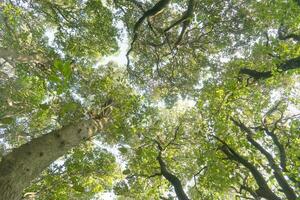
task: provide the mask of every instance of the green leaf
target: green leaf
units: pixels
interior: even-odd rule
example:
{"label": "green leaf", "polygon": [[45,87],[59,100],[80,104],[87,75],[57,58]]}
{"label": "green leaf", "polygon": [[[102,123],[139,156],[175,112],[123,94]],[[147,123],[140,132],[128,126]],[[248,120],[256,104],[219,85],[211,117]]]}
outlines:
{"label": "green leaf", "polygon": [[61,79],[55,74],[53,76],[53,74],[49,76],[49,80],[55,83],[61,83]]}
{"label": "green leaf", "polygon": [[49,105],[45,104],[40,104],[39,107],[44,110],[47,110],[49,107]]}
{"label": "green leaf", "polygon": [[62,110],[62,114],[66,114],[64,113],[75,111],[78,106],[76,103],[71,102],[69,103],[68,103],[64,105],[63,104]]}
{"label": "green leaf", "polygon": [[1,118],[0,121],[1,123],[7,125],[11,124],[14,120],[14,118],[12,117],[3,117],[5,118]]}
{"label": "green leaf", "polygon": [[126,175],[130,174],[131,171],[129,170],[131,169],[127,169],[122,172],[125,176]]}
{"label": "green leaf", "polygon": [[67,62],[63,65],[63,69],[62,67],[61,71],[64,77],[68,80],[70,79],[72,71],[71,68],[71,64],[68,62]]}
{"label": "green leaf", "polygon": [[63,67],[64,67],[62,61],[58,60],[55,60],[54,63],[54,69],[60,71],[62,71]]}

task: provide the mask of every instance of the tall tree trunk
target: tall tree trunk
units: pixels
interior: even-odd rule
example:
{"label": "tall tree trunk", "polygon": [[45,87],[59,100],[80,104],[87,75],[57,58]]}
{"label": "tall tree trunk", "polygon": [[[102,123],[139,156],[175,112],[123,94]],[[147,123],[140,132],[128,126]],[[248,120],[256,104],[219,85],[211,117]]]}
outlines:
{"label": "tall tree trunk", "polygon": [[72,148],[76,146],[81,142],[84,141],[98,133],[103,129],[103,127],[108,121],[106,117],[103,117],[99,120],[85,120],[78,123],[69,125],[41,136],[41,137],[34,139],[27,143],[15,149],[10,153],[4,156],[0,164],[0,200],[17,200],[21,199],[23,190],[30,185],[31,181],[38,177],[41,172],[57,159],[66,153]]}
{"label": "tall tree trunk", "polygon": [[0,58],[2,58],[6,60],[8,59],[12,59],[14,62],[29,63],[44,63],[48,62],[49,59],[47,59],[42,56],[38,54],[27,55],[18,53],[16,50],[12,49],[11,49],[0,47]]}

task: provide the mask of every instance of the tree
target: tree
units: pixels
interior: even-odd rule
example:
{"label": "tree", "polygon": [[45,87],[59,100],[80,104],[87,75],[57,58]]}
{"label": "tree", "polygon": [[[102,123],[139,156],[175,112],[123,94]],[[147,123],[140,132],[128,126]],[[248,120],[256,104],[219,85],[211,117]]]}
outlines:
{"label": "tree", "polygon": [[[0,199],[19,199],[34,195],[38,199],[94,199],[98,193],[110,191],[119,199],[295,199],[300,197],[299,162],[299,74],[299,2],[295,0],[281,2],[263,1],[158,0],[154,1],[123,0],[103,1],[98,0],[78,1],[52,1],[45,0],[37,2],[15,1],[0,2],[0,93],[0,130],[2,154],[0,165]],[[99,60],[116,54],[120,40],[128,44],[126,66],[111,62],[103,66]],[[127,34],[128,41],[122,37]]]}
{"label": "tree", "polygon": [[[4,39],[1,57],[3,61],[2,65],[8,69],[7,75],[14,77],[3,83],[3,90],[7,95],[2,98],[2,113],[1,120],[7,132],[11,130],[24,129],[26,132],[6,136],[19,139],[11,144],[17,148],[3,157],[1,163],[1,198],[8,199],[20,199],[23,190],[46,168],[54,161],[73,147],[104,130],[104,126],[109,122],[109,114],[114,103],[118,108],[120,102],[113,100],[113,96],[127,91],[126,95],[131,95],[130,89],[124,83],[118,86],[122,78],[119,74],[114,76],[112,71],[105,73],[93,70],[83,65],[90,65],[86,58],[82,59],[85,53],[71,45],[77,45],[88,36],[88,40],[82,44],[99,43],[98,47],[88,49],[88,54],[95,53],[101,53],[105,54],[115,49],[115,40],[110,13],[98,1],[92,1],[84,5],[72,3],[65,5],[47,3],[24,5],[16,5],[9,3],[1,5],[3,24],[0,31]],[[51,28],[50,26],[67,28],[68,31],[82,33],[80,30],[86,26],[94,26],[91,20],[98,20],[100,14],[95,13],[99,8],[103,8],[102,12],[108,16],[101,16],[101,21],[107,25],[102,27],[101,34],[107,32],[111,39],[104,39],[107,45],[92,34],[97,34],[95,30],[87,29],[83,35],[68,35],[62,30],[57,31],[57,37],[64,40],[57,42],[60,46],[54,49],[48,45],[40,29]],[[92,87],[88,90],[97,90],[103,94],[94,95],[95,99],[90,102],[80,102],[80,91],[85,87]],[[73,22],[69,27],[63,23],[70,23],[71,19],[67,19],[73,11],[87,17]],[[93,73],[100,75],[92,82],[84,83],[85,76],[89,76]],[[97,87],[100,81],[102,90]],[[12,109],[5,110],[5,105]],[[55,13],[49,14],[49,9]],[[43,14],[51,15],[45,18]],[[91,10],[95,3],[95,10]],[[6,86],[13,83],[13,85],[6,88]],[[60,49],[63,53],[59,56]],[[131,101],[130,96],[126,101]],[[118,94],[118,90],[124,90]],[[119,78],[119,81],[112,80]],[[36,5],[40,9],[35,9]],[[79,95],[74,98],[74,94]],[[33,132],[38,132],[35,136]],[[81,95],[85,95],[82,91]]]}

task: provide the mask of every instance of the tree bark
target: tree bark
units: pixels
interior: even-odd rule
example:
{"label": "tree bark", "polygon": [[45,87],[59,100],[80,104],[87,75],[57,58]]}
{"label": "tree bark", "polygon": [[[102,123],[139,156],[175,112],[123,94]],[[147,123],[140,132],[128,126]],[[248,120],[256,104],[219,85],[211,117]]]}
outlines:
{"label": "tree bark", "polygon": [[247,160],[241,156],[228,146],[227,146],[224,144],[221,148],[221,149],[225,154],[228,158],[236,161],[240,163],[244,166],[250,171],[260,189],[256,190],[257,195],[266,199],[271,200],[280,200],[280,198],[275,194],[272,191],[269,187],[266,181],[262,175],[254,165]]}
{"label": "tree bark", "polygon": [[[242,74],[246,75],[256,80],[263,79],[267,79],[273,76],[272,72],[270,71],[259,71],[252,69],[247,68],[244,68],[240,69],[239,73]],[[280,73],[291,70],[298,69],[300,68],[300,56],[293,58],[285,61],[278,65],[277,64],[277,69]]]}
{"label": "tree bark", "polygon": [[41,172],[57,159],[68,152],[72,148],[78,145],[82,142],[90,138],[101,131],[107,123],[108,118],[103,116],[98,120],[93,119],[80,121],[79,123],[69,125],[57,130],[51,132],[34,139],[27,143],[15,149],[4,157],[0,163],[0,200],[21,200],[23,190],[30,185],[31,181],[38,177]]}
{"label": "tree bark", "polygon": [[281,170],[277,164],[276,163],[272,155],[262,146],[252,138],[252,134],[253,136],[254,134],[251,129],[249,129],[246,125],[241,122],[237,121],[231,117],[232,118],[230,118],[233,123],[240,128],[240,130],[246,133],[247,135],[246,137],[247,139],[250,143],[252,145],[260,152],[265,156],[268,161],[270,167],[273,171],[274,176],[279,185],[282,189],[283,192],[286,196],[288,200],[296,200],[297,197],[293,189],[289,184],[285,178]]}
{"label": "tree bark", "polygon": [[262,197],[268,200],[281,200],[271,189],[268,185],[267,182],[263,176],[256,167],[245,158],[235,151],[225,142],[218,137],[216,136],[212,136],[215,138],[220,142],[223,144],[219,147],[222,152],[230,159],[235,161],[241,164],[248,169],[254,178],[256,182],[259,187],[255,192],[259,197]]}
{"label": "tree bark", "polygon": [[173,174],[169,172],[161,156],[161,152],[159,152],[159,156],[157,158],[158,161],[160,166],[161,172],[161,173],[164,177],[165,178],[171,183],[175,190],[176,196],[177,196],[179,200],[190,200],[183,189],[181,182],[178,177]]}
{"label": "tree bark", "polygon": [[30,55],[26,55],[20,54],[15,50],[6,48],[0,47],[0,58],[2,58],[6,60],[8,59],[12,59],[14,61],[24,63],[46,63],[47,61],[47,59],[37,54]]}

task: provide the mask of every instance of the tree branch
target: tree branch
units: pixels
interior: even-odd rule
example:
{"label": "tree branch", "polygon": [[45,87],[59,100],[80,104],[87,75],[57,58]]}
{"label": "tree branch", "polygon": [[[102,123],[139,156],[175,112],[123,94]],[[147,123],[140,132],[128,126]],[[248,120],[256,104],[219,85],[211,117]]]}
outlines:
{"label": "tree branch", "polygon": [[260,197],[263,197],[269,200],[280,200],[280,198],[274,193],[272,191],[269,187],[266,180],[265,180],[263,176],[255,166],[243,157],[236,152],[226,143],[222,140],[216,136],[212,136],[215,138],[220,142],[222,143],[222,147],[221,145],[220,149],[228,158],[237,162],[241,164],[249,170],[254,178],[259,188],[256,192]]}
{"label": "tree branch", "polygon": [[[240,68],[239,74],[243,74],[248,76],[256,80],[265,79],[272,77],[273,75],[271,71],[259,71],[252,69],[246,68],[242,68],[241,70]],[[298,69],[300,68],[300,56],[295,58],[289,59],[287,60],[278,65],[277,66],[277,71],[279,71],[281,73],[289,70]]]}
{"label": "tree branch", "polygon": [[151,8],[145,12],[144,13],[135,24],[134,27],[134,31],[133,31],[134,33],[138,31],[139,28],[145,19],[149,17],[154,16],[158,14],[164,10],[170,2],[170,0],[161,0],[158,2]]}
{"label": "tree branch", "polygon": [[266,150],[257,142],[251,137],[254,135],[254,132],[243,124],[242,122],[238,121],[237,121],[231,117],[230,118],[230,119],[235,125],[239,127],[241,131],[245,132],[247,135],[246,137],[250,144],[254,146],[259,152],[265,156],[268,161],[269,165],[273,171],[274,176],[276,180],[280,186],[282,188],[283,192],[287,198],[287,199],[292,200],[296,200],[297,196],[296,196],[295,192],[284,177],[281,170],[280,169],[276,163],[274,159],[270,153]]}
{"label": "tree branch", "polygon": [[170,172],[168,170],[165,163],[162,158],[161,153],[161,151],[160,150],[158,157],[157,155],[157,159],[159,163],[161,171],[161,173],[164,177],[165,178],[171,183],[175,190],[175,192],[179,200],[190,200],[183,189],[182,184],[178,177],[176,176]]}
{"label": "tree branch", "polygon": [[143,13],[142,17],[140,17],[138,21],[135,23],[133,31],[133,37],[132,41],[130,45],[130,47],[126,54],[127,62],[127,68],[130,72],[130,70],[129,66],[130,64],[129,56],[132,50],[133,50],[133,46],[136,41],[138,37],[138,30],[146,18],[154,16],[156,15],[163,11],[168,5],[170,2],[170,0],[160,0],[160,1],[156,3],[153,7]]}
{"label": "tree branch", "polygon": [[292,33],[287,33],[286,27],[282,24],[281,24],[278,30],[278,37],[280,40],[284,40],[293,39],[295,41],[299,42],[300,40],[300,35],[299,35]]}
{"label": "tree branch", "polygon": [[182,23],[182,26],[181,31],[175,43],[175,46],[177,46],[181,41],[186,31],[186,30],[189,26],[192,20],[194,9],[195,4],[195,0],[189,0],[187,9],[184,13],[181,18],[176,21],[163,31],[166,32],[167,32],[176,26]]}
{"label": "tree branch", "polygon": [[183,14],[181,18],[177,20],[169,26],[169,27],[164,30],[164,32],[167,32],[176,26],[182,23],[182,22],[189,21],[193,14],[194,8],[194,4],[195,4],[194,0],[189,0],[188,4],[188,8],[187,9]]}
{"label": "tree branch", "polygon": [[173,139],[172,137],[172,141],[171,139],[167,145],[166,145],[164,149],[165,149],[172,144],[174,144],[175,140],[176,141],[180,126],[179,124],[175,129]]}

